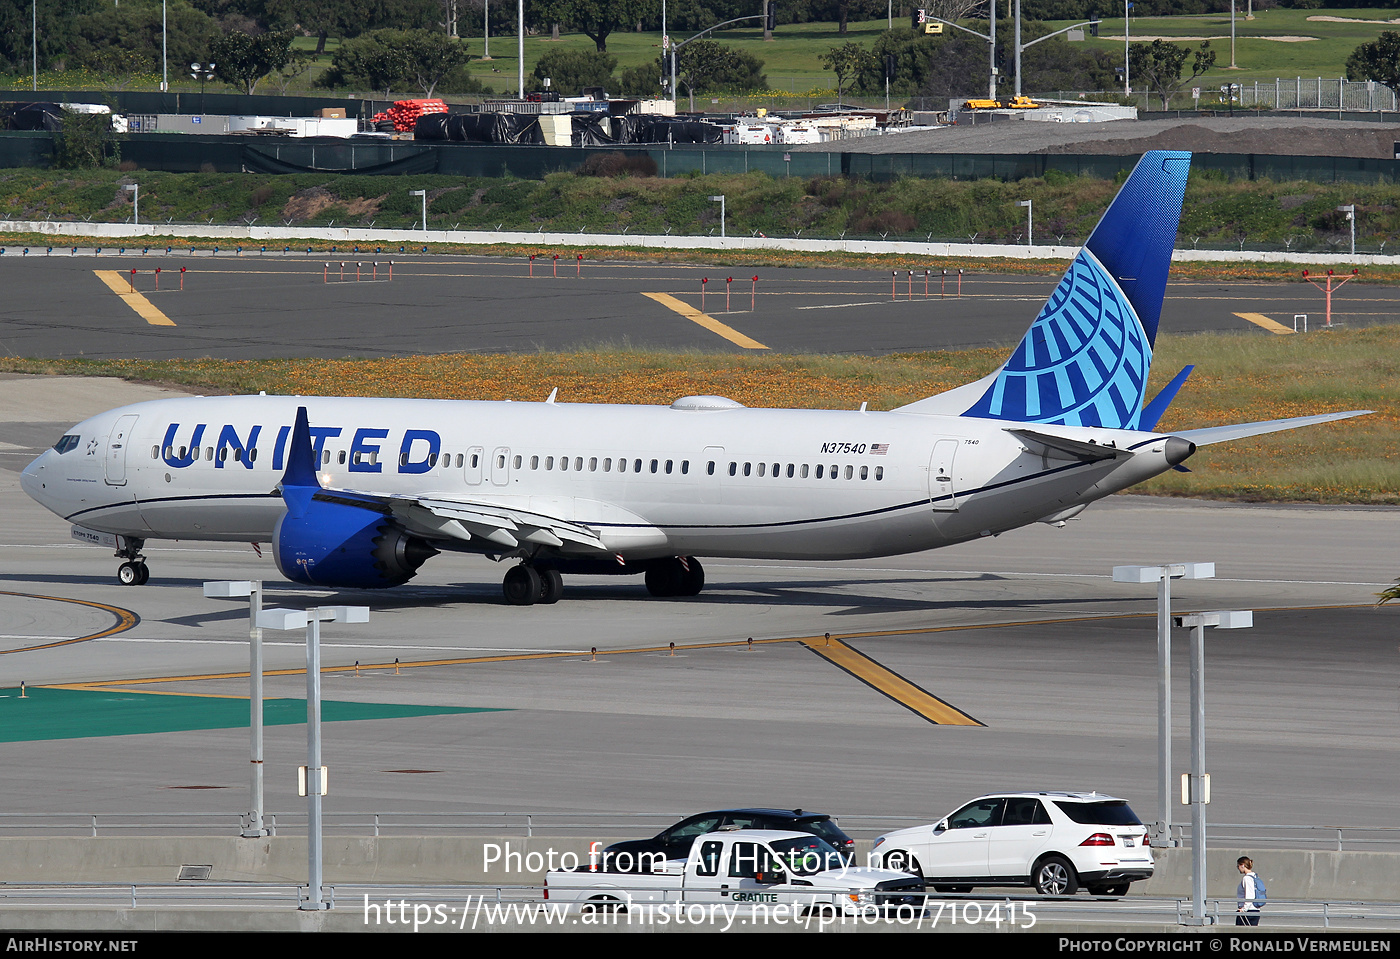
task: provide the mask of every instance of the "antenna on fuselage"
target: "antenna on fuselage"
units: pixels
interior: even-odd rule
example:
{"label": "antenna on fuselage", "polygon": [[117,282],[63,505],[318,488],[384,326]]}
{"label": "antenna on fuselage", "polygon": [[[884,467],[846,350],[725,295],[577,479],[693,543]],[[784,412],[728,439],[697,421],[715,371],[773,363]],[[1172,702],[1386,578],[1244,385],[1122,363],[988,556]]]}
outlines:
{"label": "antenna on fuselage", "polygon": [[546,404],[554,404],[558,393],[558,389],[556,386],[551,392],[548,397],[545,401]]}

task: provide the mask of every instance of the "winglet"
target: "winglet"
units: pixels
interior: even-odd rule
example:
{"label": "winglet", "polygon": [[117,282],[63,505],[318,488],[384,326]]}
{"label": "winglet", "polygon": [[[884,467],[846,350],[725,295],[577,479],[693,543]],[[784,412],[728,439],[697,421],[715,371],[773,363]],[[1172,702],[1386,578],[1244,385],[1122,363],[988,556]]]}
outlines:
{"label": "winglet", "polygon": [[282,496],[290,514],[299,517],[303,515],[315,492],[322,488],[316,473],[315,452],[311,442],[307,410],[304,406],[298,408],[288,451],[286,468],[280,485]]}

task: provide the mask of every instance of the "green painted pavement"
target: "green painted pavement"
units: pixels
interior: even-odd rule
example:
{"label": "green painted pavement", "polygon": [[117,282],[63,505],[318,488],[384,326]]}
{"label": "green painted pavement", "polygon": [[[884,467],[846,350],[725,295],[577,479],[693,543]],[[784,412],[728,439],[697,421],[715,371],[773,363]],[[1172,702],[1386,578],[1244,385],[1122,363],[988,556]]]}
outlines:
{"label": "green painted pavement", "polygon": [[[203,729],[247,728],[251,717],[248,699],[141,693],[112,690],[29,688],[22,699],[18,688],[0,689],[0,743],[157,733]],[[322,701],[322,721],[329,722],[417,717],[507,710],[466,707],[438,707],[398,704]],[[264,701],[264,725],[300,725],[306,723],[306,702],[302,699],[269,699]]]}

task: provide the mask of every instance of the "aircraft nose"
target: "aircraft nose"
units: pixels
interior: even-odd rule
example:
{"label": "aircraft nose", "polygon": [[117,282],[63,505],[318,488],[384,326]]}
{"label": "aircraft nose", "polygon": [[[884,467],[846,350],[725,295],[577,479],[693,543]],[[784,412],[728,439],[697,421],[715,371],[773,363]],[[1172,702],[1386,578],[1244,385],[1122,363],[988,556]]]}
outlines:
{"label": "aircraft nose", "polygon": [[26,494],[37,501],[42,502],[45,485],[44,473],[46,472],[47,461],[52,451],[47,450],[30,463],[22,470],[20,478],[22,488]]}

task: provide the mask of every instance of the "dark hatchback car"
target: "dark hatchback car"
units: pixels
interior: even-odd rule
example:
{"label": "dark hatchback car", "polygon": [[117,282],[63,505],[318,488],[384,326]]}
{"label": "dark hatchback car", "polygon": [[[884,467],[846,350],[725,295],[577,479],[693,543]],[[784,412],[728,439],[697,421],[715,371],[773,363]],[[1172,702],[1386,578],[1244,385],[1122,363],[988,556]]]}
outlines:
{"label": "dark hatchback car", "polygon": [[841,831],[829,815],[809,813],[799,809],[746,808],[715,811],[694,815],[675,824],[650,839],[626,841],[612,844],[603,850],[606,871],[650,871],[649,864],[655,854],[660,853],[663,859],[683,859],[688,856],[695,837],[711,832],[744,829],[772,829],[805,832],[822,838],[849,860],[854,856],[855,848],[854,840]]}

